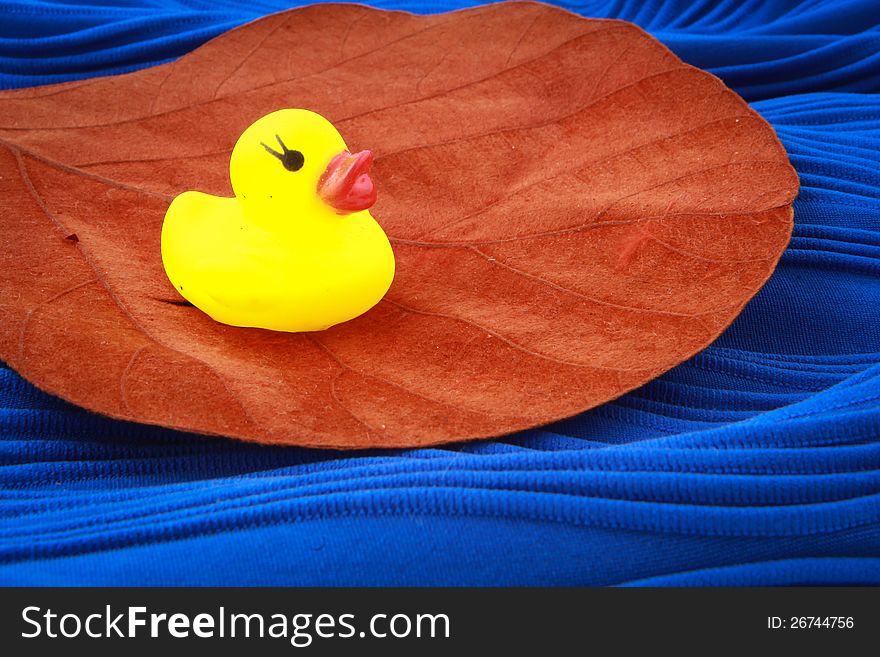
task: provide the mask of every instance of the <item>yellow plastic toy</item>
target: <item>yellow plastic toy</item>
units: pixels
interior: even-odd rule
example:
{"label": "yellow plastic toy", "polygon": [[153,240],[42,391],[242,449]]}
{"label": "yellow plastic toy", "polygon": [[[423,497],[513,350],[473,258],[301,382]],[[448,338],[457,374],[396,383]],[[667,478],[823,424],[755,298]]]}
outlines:
{"label": "yellow plastic toy", "polygon": [[369,174],[373,159],[370,150],[351,154],[337,130],[322,116],[304,109],[282,109],[263,117],[246,129],[234,147],[230,161],[230,176],[235,198],[218,197],[195,191],[187,191],[174,198],[166,213],[162,229],[161,248],[163,264],[171,282],[184,298],[219,322],[241,327],[253,327],[292,332],[323,330],[361,315],[379,302],[389,288],[394,275],[394,256],[386,235],[368,211],[377,197]]}

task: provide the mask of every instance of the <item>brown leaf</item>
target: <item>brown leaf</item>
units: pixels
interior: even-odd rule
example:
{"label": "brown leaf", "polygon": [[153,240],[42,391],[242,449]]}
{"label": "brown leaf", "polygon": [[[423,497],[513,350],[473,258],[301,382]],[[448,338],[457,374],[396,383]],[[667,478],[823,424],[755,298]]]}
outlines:
{"label": "brown leaf", "polygon": [[[45,390],[110,416],[269,443],[343,447],[426,445],[503,434],[569,416],[617,397],[664,372],[708,345],[766,281],[789,239],[797,178],[771,127],[715,77],[683,63],[633,24],[583,19],[546,5],[507,3],[442,15],[420,16],[341,5],[310,6],[261,19],[224,35],[173,63],[126,75],[0,94],[0,213],[5,241],[0,272],[0,357]],[[173,196],[189,188],[231,196],[227,166],[231,148],[244,128],[269,111],[290,106],[313,108],[334,122],[351,147],[374,149],[379,199],[373,212],[393,241],[399,273],[386,299],[363,317],[318,334],[287,334],[222,326],[180,300],[163,273],[158,244],[164,212]],[[58,238],[76,234],[76,245]]]}

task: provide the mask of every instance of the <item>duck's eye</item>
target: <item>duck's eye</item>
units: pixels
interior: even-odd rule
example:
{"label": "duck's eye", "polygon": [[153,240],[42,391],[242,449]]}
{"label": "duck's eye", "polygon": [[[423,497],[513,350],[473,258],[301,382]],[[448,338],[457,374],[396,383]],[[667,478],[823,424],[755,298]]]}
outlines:
{"label": "duck's eye", "polygon": [[304,164],[304,157],[302,153],[296,150],[292,150],[284,153],[281,159],[283,166],[289,171],[298,171]]}
{"label": "duck's eye", "polygon": [[300,170],[304,164],[304,156],[300,151],[288,149],[283,142],[279,135],[275,134],[276,138],[283,152],[278,152],[263,142],[261,144],[265,150],[280,160],[285,169],[292,172]]}

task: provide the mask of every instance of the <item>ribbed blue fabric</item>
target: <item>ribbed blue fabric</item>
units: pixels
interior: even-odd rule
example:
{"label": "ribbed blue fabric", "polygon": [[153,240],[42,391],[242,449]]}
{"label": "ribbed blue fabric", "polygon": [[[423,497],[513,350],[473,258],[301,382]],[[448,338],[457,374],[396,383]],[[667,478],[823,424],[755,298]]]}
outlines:
{"label": "ribbed blue fabric", "polygon": [[[112,421],[70,406],[33,388],[7,368],[0,371],[0,584],[33,584],[588,585],[880,584],[880,94],[880,4],[875,0],[600,0],[562,5],[585,15],[624,18],[644,26],[689,62],[718,74],[774,125],[802,179],[793,239],[773,277],[730,329],[702,354],[631,394],[567,421],[499,440],[436,449],[350,453],[263,447]],[[280,1],[118,0],[16,1],[0,7],[0,86],[16,87],[125,71],[173,59],[234,25],[289,5]],[[470,4],[451,1],[420,3],[377,1],[375,6],[433,12]]]}

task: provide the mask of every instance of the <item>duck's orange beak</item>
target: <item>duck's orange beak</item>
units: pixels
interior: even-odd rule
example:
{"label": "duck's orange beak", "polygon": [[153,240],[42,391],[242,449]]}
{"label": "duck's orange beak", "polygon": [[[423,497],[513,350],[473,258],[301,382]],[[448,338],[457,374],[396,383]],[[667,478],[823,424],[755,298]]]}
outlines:
{"label": "duck's orange beak", "polygon": [[318,182],[318,195],[341,215],[369,209],[376,202],[376,191],[369,174],[373,163],[372,151],[366,150],[354,154],[344,151],[335,156],[330,162]]}

